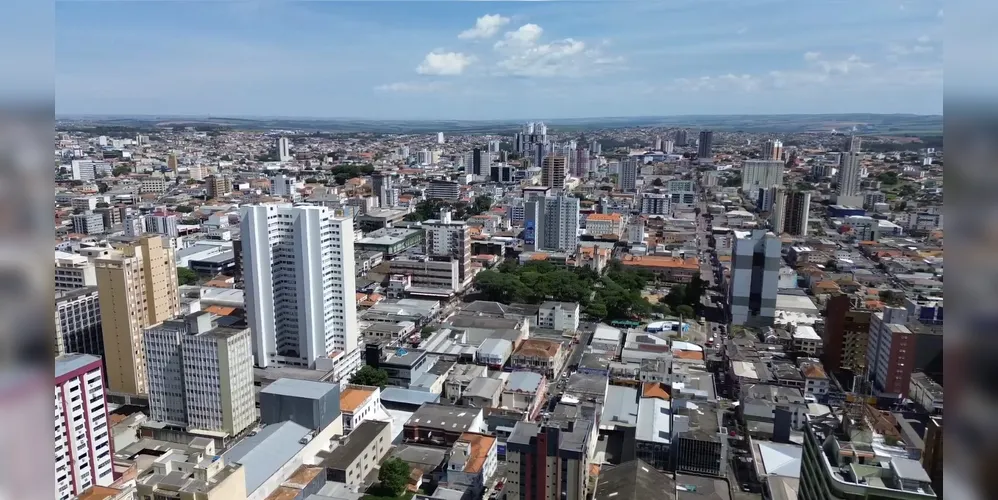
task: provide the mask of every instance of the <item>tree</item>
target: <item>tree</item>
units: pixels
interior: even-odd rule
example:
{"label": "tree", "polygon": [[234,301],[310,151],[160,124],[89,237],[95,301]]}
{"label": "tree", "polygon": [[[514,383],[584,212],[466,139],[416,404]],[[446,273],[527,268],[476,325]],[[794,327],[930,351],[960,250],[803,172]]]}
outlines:
{"label": "tree", "polygon": [[491,209],[493,202],[493,198],[488,195],[481,195],[476,197],[471,207],[468,208],[468,215],[478,215],[486,212]]}
{"label": "tree", "polygon": [[198,279],[197,273],[189,268],[185,267],[177,267],[178,283],[181,285],[192,285],[197,283]]}
{"label": "tree", "polygon": [[605,303],[599,301],[595,301],[590,304],[584,311],[584,313],[600,321],[607,317],[608,312],[607,307]]}
{"label": "tree", "polygon": [[195,210],[193,207],[186,205],[180,205],[175,208],[175,212],[182,213],[191,213]]}
{"label": "tree", "polygon": [[420,332],[421,339],[425,339],[429,337],[438,330],[434,327],[433,326],[427,325],[422,328]]}
{"label": "tree", "polygon": [[102,194],[106,193],[110,188],[110,187],[107,183],[103,182],[99,182],[97,183],[98,191],[101,195]]}
{"label": "tree", "polygon": [[118,177],[122,175],[130,173],[133,170],[128,166],[123,165],[115,167],[112,171],[112,175],[115,177]]}
{"label": "tree", "polygon": [[740,174],[728,178],[723,182],[723,187],[740,187],[742,184],[742,178]]}
{"label": "tree", "polygon": [[96,208],[107,208],[111,205],[105,202],[99,202],[96,204]]}
{"label": "tree", "polygon": [[385,492],[389,492],[394,496],[400,496],[405,490],[411,472],[411,468],[409,464],[401,459],[397,458],[390,458],[381,464],[378,475],[378,479],[381,487]]}
{"label": "tree", "polygon": [[365,365],[351,377],[350,382],[354,384],[370,386],[376,386],[383,388],[388,384],[388,375],[385,370],[373,368],[369,365]]}
{"label": "tree", "polygon": [[694,309],[690,306],[685,304],[677,307],[676,309],[676,313],[684,318],[690,319],[694,317],[695,313]]}
{"label": "tree", "polygon": [[898,172],[889,171],[888,172],[884,172],[878,175],[877,179],[884,185],[894,185],[898,183]]}
{"label": "tree", "polygon": [[661,178],[658,177],[653,180],[652,185],[656,187],[660,187],[663,186],[664,183]]}

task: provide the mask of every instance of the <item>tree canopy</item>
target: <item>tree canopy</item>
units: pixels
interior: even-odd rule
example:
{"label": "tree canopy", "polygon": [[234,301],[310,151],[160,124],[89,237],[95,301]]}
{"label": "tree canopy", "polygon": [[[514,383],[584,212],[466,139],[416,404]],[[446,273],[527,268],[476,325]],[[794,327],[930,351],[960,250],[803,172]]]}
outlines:
{"label": "tree canopy", "polygon": [[198,277],[197,273],[189,268],[185,267],[177,267],[178,283],[181,285],[192,285],[197,283]]}
{"label": "tree canopy", "polygon": [[365,365],[351,377],[350,382],[354,384],[370,386],[375,386],[383,388],[388,384],[388,375],[386,371],[381,369],[377,369],[369,365]]}
{"label": "tree canopy", "polygon": [[411,469],[410,465],[406,462],[399,458],[390,458],[381,463],[378,478],[382,490],[394,496],[400,496],[404,491],[410,475]]}
{"label": "tree canopy", "polygon": [[352,178],[359,177],[372,174],[375,170],[373,166],[364,164],[365,165],[340,165],[333,168],[332,175],[335,182],[339,185],[344,185],[346,181]]}

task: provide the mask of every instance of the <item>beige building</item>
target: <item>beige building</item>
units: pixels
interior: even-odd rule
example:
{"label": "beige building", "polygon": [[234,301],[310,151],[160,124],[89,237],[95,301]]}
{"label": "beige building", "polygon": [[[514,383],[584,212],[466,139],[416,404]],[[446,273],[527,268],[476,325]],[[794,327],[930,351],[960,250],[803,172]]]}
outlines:
{"label": "beige building", "polygon": [[226,464],[224,457],[217,456],[213,441],[205,439],[206,446],[191,453],[173,448],[157,458],[149,469],[137,478],[137,499],[171,500],[242,500],[247,498],[245,471],[241,464]]}
{"label": "beige building", "polygon": [[175,252],[168,239],[157,235],[149,235],[134,240],[121,246],[95,262],[103,331],[105,368],[107,372],[108,386],[111,391],[138,394],[146,394],[146,371],[143,338],[143,329],[178,315],[180,311],[177,275],[175,263]]}
{"label": "beige building", "polygon": [[543,159],[541,175],[541,185],[548,187],[555,190],[565,190],[567,167],[567,159],[562,156],[548,156]]}

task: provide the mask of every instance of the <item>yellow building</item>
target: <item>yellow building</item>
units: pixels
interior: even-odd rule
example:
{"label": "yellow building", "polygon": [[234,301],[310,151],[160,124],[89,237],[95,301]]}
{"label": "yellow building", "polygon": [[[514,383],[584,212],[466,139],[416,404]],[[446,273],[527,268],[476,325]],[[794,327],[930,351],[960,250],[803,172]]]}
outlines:
{"label": "yellow building", "polygon": [[143,333],[145,328],[176,316],[179,312],[179,294],[174,250],[169,239],[156,235],[147,235],[119,246],[107,256],[96,260],[95,265],[102,320],[105,367],[110,390],[132,394],[146,394],[146,370],[144,354]]}

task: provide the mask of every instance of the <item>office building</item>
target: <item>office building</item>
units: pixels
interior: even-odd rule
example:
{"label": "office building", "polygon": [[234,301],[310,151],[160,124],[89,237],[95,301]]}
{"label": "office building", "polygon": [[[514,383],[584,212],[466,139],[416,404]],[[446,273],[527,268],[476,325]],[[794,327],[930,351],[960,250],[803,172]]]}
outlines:
{"label": "office building", "polygon": [[773,160],[782,161],[783,157],[783,145],[781,141],[773,139],[765,141],[761,149],[761,160]]}
{"label": "office building", "polygon": [[732,248],[732,263],[728,294],[731,324],[736,325],[763,326],[772,326],[775,316],[779,274],[781,259],[781,242],[773,233],[763,230],[754,230],[750,232],[735,232],[736,238]]}
{"label": "office building", "polygon": [[77,353],[90,354],[96,356],[103,356],[104,350],[98,288],[95,285],[64,292],[57,292],[54,311],[56,354]]}
{"label": "office building", "polygon": [[671,212],[671,199],[668,194],[648,193],[641,194],[640,209],[641,215],[659,215],[668,216]]}
{"label": "office building", "polygon": [[594,432],[592,422],[581,420],[563,422],[551,422],[544,425],[526,421],[518,421],[506,443],[507,482],[505,487],[507,498],[526,500],[585,500],[589,493],[589,459]]}
{"label": "office building", "polygon": [[54,275],[55,291],[67,291],[96,285],[96,276],[94,264],[86,257],[80,255],[57,251],[54,251],[55,271]]}
{"label": "office building", "polygon": [[399,189],[395,187],[395,179],[393,175],[382,173],[375,173],[372,177],[372,188],[373,194],[378,200],[380,208],[390,208],[398,206],[400,193]]}
{"label": "office building", "polygon": [[247,495],[247,469],[251,469],[253,473],[259,473],[256,467],[258,462],[247,461],[247,465],[231,462],[216,449],[214,440],[205,438],[195,438],[186,449],[169,448],[160,455],[149,458],[152,462],[142,475],[136,479],[136,499],[149,500],[215,500],[252,498]]}
{"label": "office building", "polygon": [[140,188],[139,190],[140,194],[152,193],[157,194],[162,194],[166,192],[167,188],[167,179],[161,175],[147,175],[139,178],[140,184]]}
{"label": "office building", "polygon": [[839,197],[851,197],[859,195],[859,191],[861,167],[860,158],[861,142],[860,138],[852,136],[847,144],[847,151],[841,154],[839,164],[839,169],[837,174],[835,194]]}
{"label": "office building", "polygon": [[105,177],[112,174],[112,168],[110,164],[104,161],[88,160],[72,160],[70,167],[71,178],[74,180],[80,180],[86,182],[92,181],[96,179]]}
{"label": "office building", "polygon": [[163,212],[156,212],[145,217],[145,230],[150,233],[155,233],[170,238],[175,238],[179,236],[178,222],[176,214],[170,214]]}
{"label": "office building", "polygon": [[466,172],[477,176],[489,175],[494,156],[492,152],[488,150],[483,150],[477,146],[471,152],[467,153],[464,160]]}
{"label": "office building", "polygon": [[278,150],[278,155],[279,161],[284,162],[292,160],[293,158],[290,151],[290,140],[285,137],[280,137],[277,144]]}
{"label": "office building", "polygon": [[636,192],[637,180],[639,175],[641,162],[640,158],[627,158],[621,162],[621,168],[618,180],[618,189],[623,192]]}
{"label": "office building", "polygon": [[578,236],[580,224],[580,206],[579,199],[571,196],[559,195],[554,197],[532,198],[525,203],[525,220],[524,241],[525,249],[530,251],[539,250],[548,250],[574,253],[578,244]]}
{"label": "office building", "polygon": [[826,302],[825,327],[822,333],[822,351],[821,360],[826,369],[837,374],[845,372],[861,377],[865,372],[868,342],[872,312],[854,307],[854,299],[845,293],[831,296]]}
{"label": "office building", "polygon": [[430,182],[424,193],[426,199],[431,200],[439,199],[442,200],[458,200],[460,197],[460,186],[457,182],[449,181],[436,180]]}
{"label": "office building", "polygon": [[432,153],[428,149],[424,149],[417,152],[416,156],[417,160],[417,164],[422,165],[428,165],[433,163]]}
{"label": "office building", "polygon": [[488,152],[495,154],[500,153],[501,143],[499,140],[490,140],[488,143]]}
{"label": "office building", "polygon": [[696,186],[693,180],[672,179],[668,181],[667,190],[672,206],[681,206],[687,208],[691,208],[696,201]]}
{"label": "office building", "polygon": [[102,214],[100,214],[88,211],[84,213],[74,214],[71,217],[73,232],[78,234],[89,235],[104,234],[105,228]]}
{"label": "office building", "polygon": [[207,431],[236,436],[256,421],[256,412],[253,379],[253,361],[249,329],[217,327],[213,322],[211,313],[200,311],[179,319],[166,321],[145,330],[145,342],[150,416],[152,420],[180,427],[194,432]]}
{"label": "office building", "polygon": [[175,251],[168,239],[157,235],[146,235],[131,241],[95,261],[104,344],[104,359],[109,390],[132,394],[146,394],[146,373],[143,329],[176,316],[180,311]]}
{"label": "office building", "polygon": [[800,500],[866,499],[889,500],[932,500],[937,498],[928,475],[919,462],[908,457],[904,444],[890,443],[866,421],[861,409],[848,404],[844,409],[812,419],[806,425],[801,463],[798,496]]}
{"label": "office building", "polygon": [[491,167],[490,178],[491,182],[506,183],[515,182],[515,174],[516,170],[513,166],[504,164],[496,164]]}
{"label": "office building", "polygon": [[[761,213],[769,213],[774,216],[777,211],[773,208],[775,203],[779,197],[780,192],[785,189],[781,186],[772,186],[768,188],[759,188],[756,200],[756,209]],[[772,227],[777,227],[775,221]]]}
{"label": "office building", "polygon": [[565,156],[550,156],[544,158],[540,164],[542,169],[541,174],[541,185],[546,186],[554,190],[564,190],[567,171],[567,162]]}
{"label": "office building", "polygon": [[877,312],[871,315],[866,362],[867,375],[878,395],[893,397],[906,397],[909,389],[912,371],[916,363],[916,335],[906,325],[909,316],[907,309],[896,307],[885,307],[882,312]]}
{"label": "office building", "polygon": [[55,497],[59,500],[69,500],[96,486],[108,486],[114,482],[113,464],[114,444],[112,439],[100,357],[84,354],[70,354],[55,358],[55,392],[54,396],[55,418]]}
{"label": "office building", "polygon": [[662,144],[659,150],[660,151],[666,154],[673,154],[675,146],[675,142],[670,140],[665,140]]}
{"label": "office building", "polygon": [[470,229],[466,221],[453,220],[450,210],[442,208],[439,219],[433,219],[422,222],[425,235],[426,254],[432,259],[437,260],[441,259],[458,261],[459,279],[462,288],[471,280],[471,238]]}
{"label": "office building", "polygon": [[231,181],[224,175],[213,174],[206,178],[206,188],[208,199],[215,199],[226,195],[232,192],[233,189]]}
{"label": "office building", "polygon": [[298,191],[302,184],[294,177],[280,174],[269,178],[270,186],[270,195],[275,196],[284,197],[296,201],[295,198],[300,198]]}
{"label": "office building", "polygon": [[688,133],[685,129],[681,129],[676,131],[674,135],[675,140],[675,144],[682,147],[685,147],[689,145],[688,138]]}
{"label": "office building", "polygon": [[712,149],[713,131],[707,130],[699,132],[698,149],[698,158],[701,160],[712,160]]}
{"label": "office building", "polygon": [[784,164],[782,161],[772,160],[747,160],[743,162],[742,175],[742,191],[752,198],[757,198],[759,188],[767,189],[773,186],[783,186]]}
{"label": "office building", "polygon": [[319,358],[327,358],[335,352],[352,354],[358,347],[354,250],[354,230],[352,218],[339,216],[327,207],[284,204],[267,204],[242,207],[241,243],[247,317],[253,338],[253,349],[256,365],[262,367],[278,364],[313,367]]}

